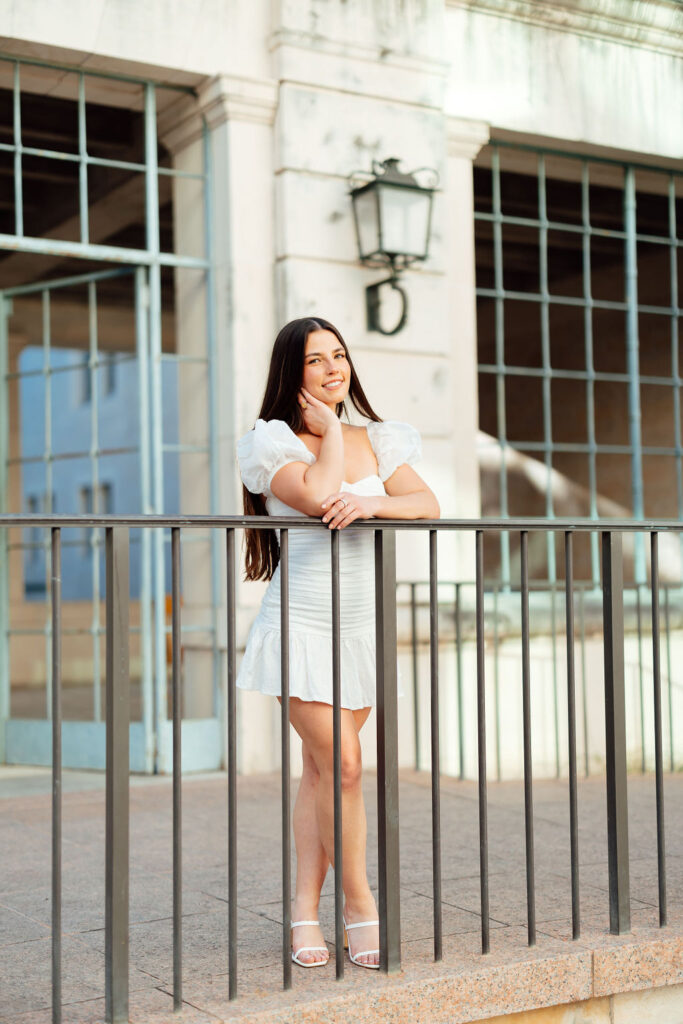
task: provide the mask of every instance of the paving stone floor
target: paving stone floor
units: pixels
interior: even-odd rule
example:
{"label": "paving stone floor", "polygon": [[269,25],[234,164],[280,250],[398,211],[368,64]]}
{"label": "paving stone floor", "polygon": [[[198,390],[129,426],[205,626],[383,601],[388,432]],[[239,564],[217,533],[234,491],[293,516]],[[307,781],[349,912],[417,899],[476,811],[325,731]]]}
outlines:
{"label": "paving stone floor", "polygon": [[[430,786],[428,774],[402,771],[400,793],[401,841],[402,978],[425,979],[452,974],[479,976],[483,967],[529,963],[640,939],[644,941],[683,933],[683,774],[665,777],[669,925],[658,929],[654,779],[635,775],[629,779],[631,877],[633,933],[628,937],[609,936],[604,779],[582,780],[579,792],[582,937],[572,942],[567,782],[543,781],[534,785],[534,804],[538,942],[532,951],[527,947],[523,786],[519,783],[489,783],[491,953],[480,954],[478,809],[476,785],[443,777],[441,796],[444,960],[434,964]],[[147,1024],[170,1020],[191,1024],[228,1019],[277,1019],[280,1011],[344,993],[373,991],[389,998],[397,979],[355,967],[346,960],[344,980],[335,981],[333,872],[328,873],[319,912],[332,957],[326,968],[302,970],[293,965],[293,991],[281,992],[280,785],[279,775],[241,777],[238,781],[238,1001],[228,1005],[227,970],[226,777],[220,774],[186,777],[183,784],[183,1011],[172,1015],[172,907],[171,786],[168,778],[131,779],[130,1020]],[[0,768],[0,1021],[4,1024],[47,1024],[51,1021],[50,776],[45,769]],[[65,771],[63,829],[63,1021],[67,1024],[87,1024],[104,1019],[104,796],[102,775]],[[364,787],[369,826],[369,877],[376,893],[376,776],[366,772]]]}

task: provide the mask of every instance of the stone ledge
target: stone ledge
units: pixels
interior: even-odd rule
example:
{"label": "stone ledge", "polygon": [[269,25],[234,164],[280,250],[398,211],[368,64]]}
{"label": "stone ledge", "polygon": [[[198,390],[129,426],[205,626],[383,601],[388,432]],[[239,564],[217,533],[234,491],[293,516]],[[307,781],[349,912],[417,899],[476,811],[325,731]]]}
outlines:
{"label": "stone ledge", "polygon": [[683,939],[680,935],[670,939],[647,943],[626,945],[616,948],[594,950],[593,955],[593,993],[595,997],[683,983]]}
{"label": "stone ledge", "polygon": [[245,1004],[221,1019],[221,1024],[353,1024],[384,1024],[408,1021],[412,1024],[467,1024],[513,1013],[526,1012],[637,991],[677,985],[683,983],[683,938],[678,934],[670,938],[626,942],[631,936],[620,937],[604,936],[606,943],[617,942],[613,948],[578,949],[549,956],[538,955],[537,950],[527,950],[528,959],[485,966],[490,957],[482,958],[479,969],[447,970],[444,964],[434,964],[431,976],[422,968],[416,980],[414,969],[389,977],[373,976],[380,985],[357,987],[343,995],[318,998],[292,992],[279,994],[277,1007],[272,996],[268,999],[269,1007],[256,1012]]}

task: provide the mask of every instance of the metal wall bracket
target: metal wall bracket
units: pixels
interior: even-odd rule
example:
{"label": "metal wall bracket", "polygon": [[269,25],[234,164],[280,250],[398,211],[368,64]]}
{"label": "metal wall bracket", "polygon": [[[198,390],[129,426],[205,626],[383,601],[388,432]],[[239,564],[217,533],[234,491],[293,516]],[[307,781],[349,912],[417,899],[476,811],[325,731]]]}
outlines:
{"label": "metal wall bracket", "polygon": [[[393,273],[389,278],[373,284],[366,288],[366,301],[367,327],[369,331],[375,331],[389,336],[398,333],[404,326],[407,320],[408,304],[407,295],[399,283],[397,273]],[[400,293],[402,301],[402,309],[399,321],[392,329],[385,329],[380,322],[380,308],[381,304],[380,289],[387,285]]]}

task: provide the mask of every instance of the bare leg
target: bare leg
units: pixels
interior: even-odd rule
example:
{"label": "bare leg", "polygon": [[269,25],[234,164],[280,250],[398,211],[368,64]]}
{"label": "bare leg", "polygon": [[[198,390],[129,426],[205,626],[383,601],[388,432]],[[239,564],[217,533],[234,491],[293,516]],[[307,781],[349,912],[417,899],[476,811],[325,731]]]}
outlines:
{"label": "bare leg", "polygon": [[[342,708],[342,821],[343,885],[345,896],[345,916],[348,923],[377,918],[376,905],[368,884],[366,870],[366,843],[367,825],[361,785],[361,757],[358,731],[369,714],[369,708],[358,712]],[[319,772],[319,780],[316,790],[316,812],[319,837],[330,863],[334,864],[334,831],[332,709],[330,705],[290,698],[290,721],[301,737]],[[350,934],[351,950],[376,949],[379,944],[379,930],[377,925],[362,929],[354,929]],[[378,962],[378,954],[370,954],[360,959],[366,962]],[[309,837],[306,849],[309,856],[312,848]]]}
{"label": "bare leg", "polygon": [[[293,825],[297,857],[296,887],[292,910],[292,920],[318,920],[318,909],[321,889],[330,863],[319,837],[316,808],[316,797],[320,774],[314,761],[304,745],[302,750],[303,768],[293,814]],[[293,937],[293,945],[295,949],[307,946],[324,946],[324,940],[319,926],[298,926]],[[326,957],[322,949],[300,953],[299,957],[303,962],[312,963]]]}

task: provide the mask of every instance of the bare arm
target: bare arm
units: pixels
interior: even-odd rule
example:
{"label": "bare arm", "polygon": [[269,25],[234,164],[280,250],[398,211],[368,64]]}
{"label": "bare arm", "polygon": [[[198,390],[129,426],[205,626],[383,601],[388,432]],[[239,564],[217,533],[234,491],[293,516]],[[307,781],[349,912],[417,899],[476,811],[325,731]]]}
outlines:
{"label": "bare arm", "polygon": [[292,462],[284,466],[273,476],[270,487],[276,497],[289,506],[307,515],[319,517],[322,513],[321,505],[322,499],[333,490],[340,490],[343,474],[344,454],[341,425],[338,420],[336,428],[332,427],[323,435],[320,453],[315,463],[311,465],[300,462]]}
{"label": "bare arm", "polygon": [[321,504],[324,498],[341,487],[344,469],[344,447],[341,423],[337,416],[322,403],[304,391],[307,406],[304,412],[304,418],[308,429],[322,438],[319,455],[312,465],[300,462],[287,463],[273,476],[270,487],[274,495],[287,505],[307,515],[320,517],[322,513]]}
{"label": "bare arm", "polygon": [[384,481],[386,496],[363,496],[347,492],[336,492],[328,496],[323,503],[323,521],[331,528],[344,528],[356,519],[379,518],[402,519],[440,519],[440,506],[433,492],[409,465],[403,464],[388,478]]}
{"label": "bare arm", "polygon": [[383,483],[388,495],[376,497],[377,506],[374,515],[379,518],[400,519],[440,519],[440,507],[434,492],[427,486],[419,475],[409,465],[403,464]]}

